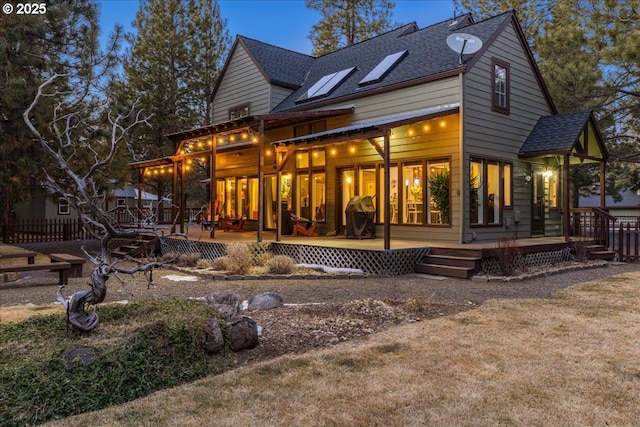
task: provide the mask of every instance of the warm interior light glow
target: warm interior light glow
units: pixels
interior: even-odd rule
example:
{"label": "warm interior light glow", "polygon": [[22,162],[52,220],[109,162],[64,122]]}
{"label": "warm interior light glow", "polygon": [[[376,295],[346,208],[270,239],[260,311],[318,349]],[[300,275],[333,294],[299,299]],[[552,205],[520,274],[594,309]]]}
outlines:
{"label": "warm interior light glow", "polygon": [[347,184],[351,184],[352,180],[350,176],[347,176],[346,179]]}

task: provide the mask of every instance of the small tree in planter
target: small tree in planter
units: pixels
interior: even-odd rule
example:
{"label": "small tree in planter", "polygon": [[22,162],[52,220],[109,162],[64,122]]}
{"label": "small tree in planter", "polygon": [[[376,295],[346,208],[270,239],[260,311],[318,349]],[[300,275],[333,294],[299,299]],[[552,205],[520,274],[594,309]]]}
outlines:
{"label": "small tree in planter", "polygon": [[432,174],[429,179],[430,196],[435,208],[441,212],[441,221],[444,225],[449,223],[449,206],[450,200],[449,189],[450,177],[449,170],[444,170],[440,172]]}

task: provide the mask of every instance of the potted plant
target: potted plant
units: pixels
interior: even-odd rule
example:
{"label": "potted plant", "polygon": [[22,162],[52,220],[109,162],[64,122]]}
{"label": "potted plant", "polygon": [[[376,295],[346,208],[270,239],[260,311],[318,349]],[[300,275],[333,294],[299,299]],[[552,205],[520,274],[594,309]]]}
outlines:
{"label": "potted plant", "polygon": [[435,209],[441,212],[441,223],[445,224],[449,224],[449,205],[450,201],[449,190],[449,185],[450,179],[448,170],[441,170],[443,171],[432,174],[429,179],[430,193],[431,200]]}

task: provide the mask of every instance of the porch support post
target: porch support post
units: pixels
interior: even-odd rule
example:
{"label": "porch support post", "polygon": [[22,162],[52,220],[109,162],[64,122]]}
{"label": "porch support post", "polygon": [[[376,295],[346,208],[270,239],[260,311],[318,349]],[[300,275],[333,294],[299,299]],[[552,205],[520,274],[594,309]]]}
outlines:
{"label": "porch support post", "polygon": [[210,238],[215,238],[215,216],[218,210],[216,169],[216,153],[217,149],[216,145],[217,141],[216,135],[215,134],[211,136],[211,147],[210,170],[210,193],[209,197],[210,203]]}
{"label": "porch support post", "polygon": [[186,198],[185,192],[186,184],[185,186],[186,170],[184,159],[180,163],[181,167],[180,168],[180,174],[181,178],[180,183],[180,232],[185,234]]}
{"label": "porch support post", "polygon": [[569,179],[570,165],[570,153],[564,154],[563,177],[563,202],[564,206],[563,225],[563,232],[565,241],[570,241],[571,208],[570,201],[570,183]]}
{"label": "porch support post", "polygon": [[170,231],[173,235],[176,231],[175,226],[175,220],[177,212],[176,205],[175,205],[177,193],[177,178],[178,170],[180,163],[179,161],[173,161],[172,185],[171,213],[171,227]]}
{"label": "porch support post", "polygon": [[264,120],[261,118],[258,133],[258,153],[259,157],[258,168],[258,181],[259,185],[258,190],[258,219],[257,238],[257,242],[262,242],[263,236],[264,208]]}
{"label": "porch support post", "polygon": [[281,191],[282,169],[278,168],[276,176],[276,184],[277,188],[276,193],[277,193],[276,200],[277,205],[276,206],[276,241],[281,241],[282,231],[282,196]]}
{"label": "porch support post", "polygon": [[142,200],[142,196],[143,182],[145,169],[143,168],[139,168],[138,171],[138,196],[137,203],[138,215],[137,213],[138,222],[140,223],[142,219],[142,211],[143,207]]}
{"label": "porch support post", "polygon": [[385,207],[384,214],[383,228],[384,250],[389,250],[390,248],[390,204],[391,200],[390,193],[391,189],[390,182],[390,138],[391,130],[387,127],[384,131],[384,151],[383,155],[384,181],[384,203]]}
{"label": "porch support post", "polygon": [[601,208],[605,208],[606,202],[606,169],[606,165],[605,161],[601,161],[600,164],[600,206]]}

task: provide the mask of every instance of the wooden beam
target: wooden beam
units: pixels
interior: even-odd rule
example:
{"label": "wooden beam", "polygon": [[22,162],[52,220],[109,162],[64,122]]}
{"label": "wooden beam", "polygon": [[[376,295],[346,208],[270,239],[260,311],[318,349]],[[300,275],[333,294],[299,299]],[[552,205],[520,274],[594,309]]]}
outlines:
{"label": "wooden beam", "polygon": [[379,143],[373,138],[368,138],[368,140],[370,143],[382,158],[384,159],[385,155],[385,151],[383,147],[381,147]]}
{"label": "wooden beam", "polygon": [[570,154],[564,154],[563,175],[563,212],[564,210],[563,219],[563,232],[565,241],[570,241],[570,223],[571,225],[570,216],[571,211],[570,198],[570,183],[569,179],[570,165]]}
{"label": "wooden beam", "polygon": [[217,143],[216,136],[215,134],[210,137],[212,138],[211,145],[210,168],[210,193],[209,197],[210,203],[210,237],[215,239],[215,215],[219,209],[218,204],[219,204],[217,194],[217,180],[216,176],[217,164],[216,165]]}
{"label": "wooden beam", "polygon": [[385,208],[384,213],[383,236],[383,243],[385,251],[390,249],[390,219],[391,199],[390,194],[391,188],[390,181],[390,138],[391,130],[387,128],[384,133],[383,167],[384,169],[384,200]]}

